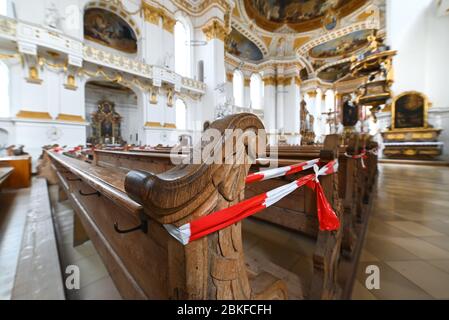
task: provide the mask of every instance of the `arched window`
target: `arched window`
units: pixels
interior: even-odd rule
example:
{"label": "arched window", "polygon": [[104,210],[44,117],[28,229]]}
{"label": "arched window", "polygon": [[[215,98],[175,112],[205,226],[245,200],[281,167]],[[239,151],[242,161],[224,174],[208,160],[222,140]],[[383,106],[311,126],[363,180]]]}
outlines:
{"label": "arched window", "polygon": [[235,70],[237,71],[234,71],[233,82],[233,87],[234,103],[236,106],[243,107],[244,105],[244,80],[243,75],[239,70]]}
{"label": "arched window", "polygon": [[184,23],[178,20],[175,25],[174,31],[175,49],[175,72],[185,77],[191,77],[191,72],[190,41],[190,30],[186,23]]}
{"label": "arched window", "polygon": [[253,109],[262,109],[263,107],[262,103],[263,99],[263,83],[260,75],[258,74],[254,74],[251,76],[250,83],[250,90],[251,104]]}
{"label": "arched window", "polygon": [[177,98],[176,103],[176,128],[179,130],[186,130],[187,128],[187,109],[186,105],[183,100]]}
{"label": "arched window", "polygon": [[9,71],[8,67],[4,62],[0,61],[0,117],[8,117],[9,115],[10,110],[9,91]]}

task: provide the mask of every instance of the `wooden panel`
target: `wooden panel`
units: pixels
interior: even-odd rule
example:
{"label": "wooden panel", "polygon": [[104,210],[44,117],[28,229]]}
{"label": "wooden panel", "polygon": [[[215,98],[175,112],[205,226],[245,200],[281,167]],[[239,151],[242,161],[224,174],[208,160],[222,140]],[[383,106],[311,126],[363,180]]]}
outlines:
{"label": "wooden panel", "polygon": [[31,156],[25,155],[27,156],[17,156],[0,158],[0,166],[4,167],[5,166],[14,168],[14,171],[4,183],[3,186],[5,188],[11,188],[15,189],[22,188],[27,188],[31,186]]}
{"label": "wooden panel", "polygon": [[15,168],[9,167],[0,167],[0,190],[3,184],[12,173],[13,173],[14,169]]}

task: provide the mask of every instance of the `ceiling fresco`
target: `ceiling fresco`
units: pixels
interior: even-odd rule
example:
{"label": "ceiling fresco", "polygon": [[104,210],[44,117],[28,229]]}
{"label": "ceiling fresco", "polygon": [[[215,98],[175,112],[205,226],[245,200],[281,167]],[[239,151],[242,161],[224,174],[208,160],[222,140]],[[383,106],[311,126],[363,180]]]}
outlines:
{"label": "ceiling fresco", "polygon": [[[294,30],[299,32],[304,31],[309,31],[321,27],[325,24],[326,17],[333,14],[341,18],[353,12],[365,4],[366,0],[243,0],[245,9],[250,19],[254,20],[262,28],[269,31],[274,31],[285,25],[287,25]],[[330,25],[335,25],[335,22]]]}
{"label": "ceiling fresco", "polygon": [[372,35],[372,30],[361,30],[330,41],[313,48],[309,52],[309,56],[316,59],[326,59],[331,58],[348,56],[353,53],[368,45],[368,36]]}
{"label": "ceiling fresco", "polygon": [[349,75],[350,71],[350,62],[345,62],[347,63],[342,63],[337,65],[331,66],[319,72],[318,77],[324,81],[329,82],[335,82],[339,80],[348,75]]}
{"label": "ceiling fresco", "polygon": [[226,38],[225,47],[226,51],[230,54],[240,59],[241,60],[255,62],[260,61],[264,58],[263,54],[259,48],[251,41],[243,35],[240,32],[233,28],[231,34]]}

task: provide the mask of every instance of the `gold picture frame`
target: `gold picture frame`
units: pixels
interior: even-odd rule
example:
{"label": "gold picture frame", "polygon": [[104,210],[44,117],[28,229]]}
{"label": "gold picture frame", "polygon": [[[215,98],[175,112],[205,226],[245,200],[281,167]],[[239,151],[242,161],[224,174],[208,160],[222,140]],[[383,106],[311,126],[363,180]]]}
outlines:
{"label": "gold picture frame", "polygon": [[[399,95],[394,98],[391,105],[391,129],[397,131],[410,131],[414,129],[420,130],[429,128],[428,117],[428,113],[430,106],[429,100],[427,96],[421,92],[415,91],[406,91]],[[419,96],[423,101],[423,126],[410,127],[406,128],[397,128],[396,123],[397,109],[396,111],[398,101],[403,98],[407,96],[411,96],[412,95]]]}

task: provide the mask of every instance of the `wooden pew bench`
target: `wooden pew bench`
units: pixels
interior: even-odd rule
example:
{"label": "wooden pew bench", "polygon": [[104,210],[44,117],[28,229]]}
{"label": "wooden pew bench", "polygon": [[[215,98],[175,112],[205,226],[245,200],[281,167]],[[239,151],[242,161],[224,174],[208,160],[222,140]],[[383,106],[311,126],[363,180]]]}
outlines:
{"label": "wooden pew bench", "polygon": [[32,175],[31,168],[31,156],[27,155],[21,156],[14,156],[4,157],[0,158],[0,167],[11,167],[15,169],[10,176],[4,181],[3,186],[5,188],[19,189],[20,188],[27,188],[31,186],[31,179]]}
{"label": "wooden pew bench", "polygon": [[[340,249],[341,233],[331,234],[324,234],[318,237],[318,228],[316,208],[314,193],[305,187],[304,189],[297,191],[300,194],[308,193],[309,199],[301,210],[307,214],[304,215],[309,222],[304,222],[303,225],[308,226],[309,235],[313,236],[318,243],[315,258],[315,266],[316,268],[314,273],[313,289],[301,287],[301,292],[310,298],[317,299],[329,299],[336,298],[339,290],[337,286],[333,271],[338,261],[338,255],[334,251]],[[115,152],[95,150],[95,158],[98,164],[119,167],[125,170],[130,170],[137,167],[142,170],[153,171],[153,165],[156,169],[155,162],[170,162],[170,157],[167,153],[164,157],[150,153],[145,154],[146,158],[141,154],[126,152]],[[266,189],[263,182],[253,185],[257,192],[253,192],[247,187],[245,192],[249,195],[254,196],[291,182],[293,178],[287,178],[268,182],[269,188]],[[298,210],[299,203],[296,198],[290,196],[280,203],[289,203],[293,209],[288,212],[284,211],[275,217],[285,221],[292,221],[287,215],[293,212],[295,223],[302,223],[297,219],[302,217],[292,210]],[[327,195],[330,199],[334,198],[334,184],[338,183],[334,178],[331,183],[324,182]],[[262,215],[270,216],[273,206],[255,216]],[[290,164],[287,159],[286,162],[280,162],[281,165],[297,164],[299,162],[293,159]],[[333,160],[332,156],[326,160],[322,159],[325,161]],[[253,260],[249,255],[247,261]],[[335,202],[337,208],[340,205]],[[300,279],[299,282],[307,282]],[[333,144],[336,145],[336,139]],[[272,222],[274,220],[266,219]],[[305,277],[309,275],[302,275]]]}
{"label": "wooden pew bench", "polygon": [[14,169],[15,168],[9,167],[0,167],[0,190],[5,182],[12,173],[13,173]]}
{"label": "wooden pew bench", "polygon": [[[357,242],[357,238],[366,222],[369,211],[372,191],[376,180],[377,168],[377,155],[370,152],[366,153],[367,159],[364,159],[365,169],[362,165],[361,159],[353,159],[346,155],[357,155],[362,153],[362,138],[355,134],[349,141],[347,146],[343,147],[339,147],[339,193],[344,205],[345,220],[342,250],[346,257],[351,257]],[[280,160],[282,165],[289,165],[309,160],[319,158],[321,147],[317,146],[281,146],[278,151],[277,155]],[[374,149],[375,145],[369,143],[368,150]],[[310,234],[310,228],[302,229],[302,231]],[[253,170],[259,170],[257,167]],[[290,226],[295,226],[295,223]]]}
{"label": "wooden pew bench", "polygon": [[[169,224],[177,226],[237,203],[243,199],[244,180],[250,167],[244,165],[184,165],[156,175],[145,171],[128,171],[123,165],[114,166],[106,165],[98,157],[95,164],[90,164],[51,152],[47,152],[61,184],[68,196],[88,236],[93,242],[104,262],[119,291],[124,298],[146,299],[287,299],[286,283],[261,269],[259,274],[246,269],[241,234],[241,222],[184,246],[172,237],[163,226]],[[212,126],[223,132],[226,128],[247,130],[264,129],[258,117],[248,114],[240,114],[215,122]],[[153,163],[157,169],[163,170],[163,163]],[[131,232],[125,232],[137,226],[141,227]],[[217,142],[217,148],[225,141]]]}

